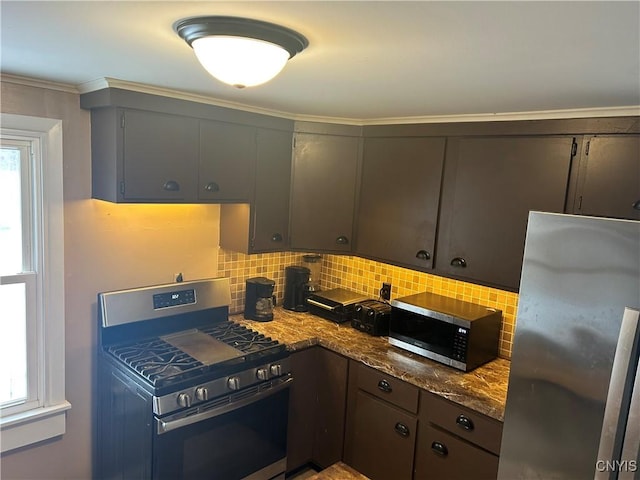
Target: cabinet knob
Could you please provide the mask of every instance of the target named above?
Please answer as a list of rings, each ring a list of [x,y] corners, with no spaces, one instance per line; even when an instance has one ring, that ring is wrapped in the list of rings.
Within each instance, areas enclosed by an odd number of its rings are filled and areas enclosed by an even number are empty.
[[[342,235],[336,238],[336,243],[340,245],[345,245],[349,243],[349,241],[347,237]]]
[[[378,389],[386,393],[390,393],[392,392],[392,388],[390,384],[387,380],[383,379],[378,382]]]
[[[456,257],[451,260],[450,265],[454,267],[461,268],[466,268],[467,264],[465,259],[461,257]]]
[[[634,202],[632,206],[634,210],[640,210],[640,200],[638,200]]]
[[[217,192],[220,190],[219,185],[215,182],[210,182],[204,187],[206,191],[211,192]]]
[[[432,451],[439,455],[443,456],[443,457],[448,455],[448,451],[447,447],[443,443],[435,441],[431,443],[431,447]]]
[[[404,424],[398,421],[395,425],[394,429],[399,435],[403,437],[407,437],[410,435],[410,431],[408,427]]]
[[[283,236],[279,233],[274,233],[271,238],[271,241],[276,242],[282,242],[283,240]]]
[[[456,424],[461,428],[467,431],[473,431],[474,429],[474,425],[473,421],[461,413],[457,418],[456,420]]]
[[[420,259],[421,260],[429,260],[431,257],[430,253],[428,251],[424,250],[419,250],[416,254],[416,258]]]
[[[178,191],[180,190],[180,186],[178,182],[173,180],[168,180],[162,185],[163,190],[168,191]]]

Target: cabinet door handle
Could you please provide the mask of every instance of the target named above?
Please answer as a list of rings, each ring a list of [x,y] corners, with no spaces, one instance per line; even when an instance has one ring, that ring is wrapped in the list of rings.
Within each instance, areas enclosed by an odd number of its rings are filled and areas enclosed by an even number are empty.
[[[178,191],[180,190],[180,186],[178,182],[173,180],[168,180],[162,185],[163,190],[168,191]]]
[[[392,391],[392,387],[388,381],[384,379],[383,379],[378,382],[378,389],[386,393],[391,393]]]
[[[457,418],[456,420],[456,424],[461,428],[467,431],[473,431],[474,429],[474,425],[473,421],[461,413]]]
[[[640,210],[640,200],[638,200],[633,203],[632,208],[636,210]]]
[[[459,268],[466,268],[467,264],[465,259],[461,257],[456,257],[451,260],[450,265]]]
[[[215,182],[210,182],[204,187],[206,191],[211,192],[217,192],[220,190],[219,185]]]
[[[448,455],[448,451],[447,447],[443,443],[435,441],[431,443],[431,447],[432,451],[439,455],[443,456],[443,457]]]
[[[428,251],[424,250],[419,250],[416,254],[416,258],[420,259],[421,260],[429,260],[431,257],[430,253]]]
[[[336,243],[340,245],[345,245],[349,243],[349,241],[347,237],[342,235],[336,238]]]
[[[395,425],[394,429],[399,435],[403,437],[407,437],[410,435],[410,431],[408,427],[404,424],[398,421]]]
[[[274,233],[271,238],[271,241],[276,242],[282,242],[283,240],[283,236],[279,233]]]

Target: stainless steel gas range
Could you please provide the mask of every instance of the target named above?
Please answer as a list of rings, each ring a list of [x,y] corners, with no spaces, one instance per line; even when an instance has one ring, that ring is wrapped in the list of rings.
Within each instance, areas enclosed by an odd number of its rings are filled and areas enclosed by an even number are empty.
[[[292,379],[286,345],[228,320],[230,291],[228,279],[218,278],[102,293],[98,295],[98,308],[100,344],[98,390],[98,474],[101,478],[258,480],[283,479],[286,466],[286,441],[289,389]]]

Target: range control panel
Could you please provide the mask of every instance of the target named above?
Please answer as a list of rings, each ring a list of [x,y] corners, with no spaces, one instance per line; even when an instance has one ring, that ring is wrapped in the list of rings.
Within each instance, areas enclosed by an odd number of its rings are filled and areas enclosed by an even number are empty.
[[[195,289],[187,289],[178,291],[163,293],[153,295],[153,308],[157,310],[158,309],[196,303]]]

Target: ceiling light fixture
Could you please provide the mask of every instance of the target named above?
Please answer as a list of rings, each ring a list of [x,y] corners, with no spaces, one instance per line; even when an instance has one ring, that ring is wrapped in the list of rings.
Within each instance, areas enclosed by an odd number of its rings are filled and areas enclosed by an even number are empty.
[[[222,82],[241,88],[259,85],[272,79],[283,69],[287,61],[308,46],[308,40],[300,34],[287,28],[271,23],[238,17],[218,16],[208,16],[183,19],[177,22],[174,27],[179,36],[185,40],[193,49],[199,61],[210,74]]]

